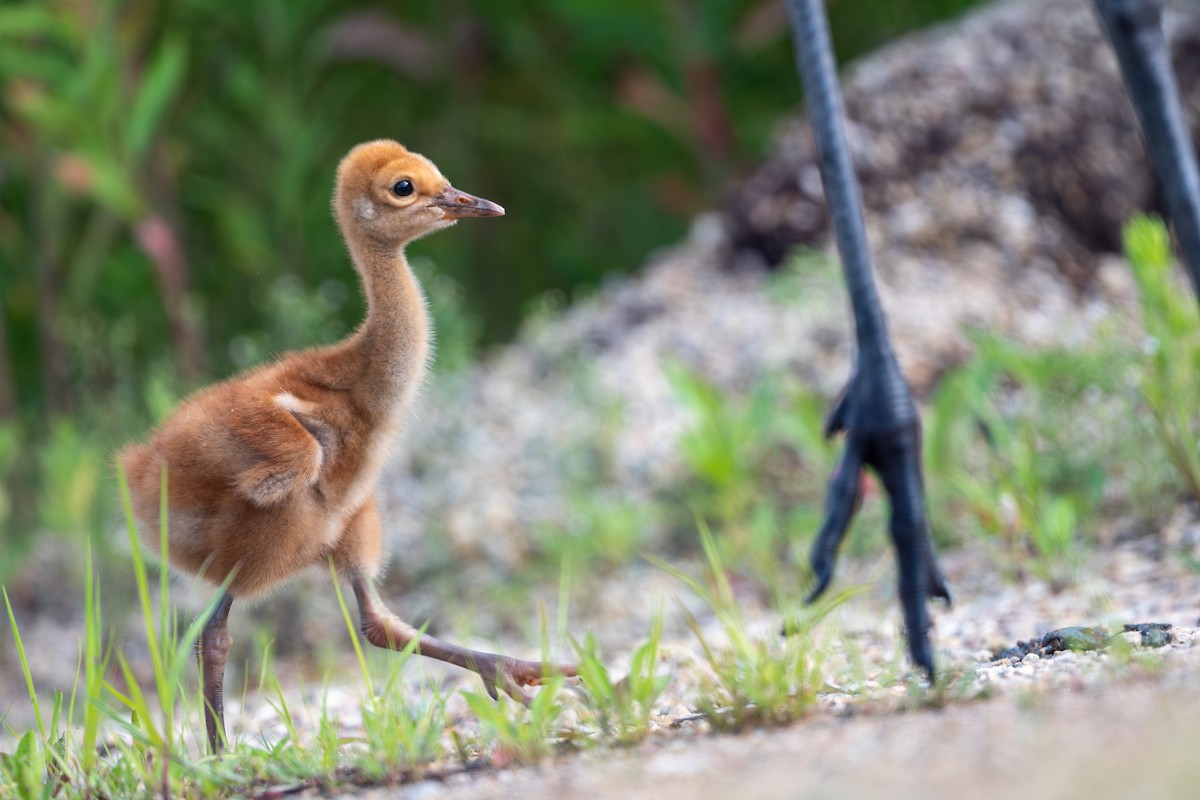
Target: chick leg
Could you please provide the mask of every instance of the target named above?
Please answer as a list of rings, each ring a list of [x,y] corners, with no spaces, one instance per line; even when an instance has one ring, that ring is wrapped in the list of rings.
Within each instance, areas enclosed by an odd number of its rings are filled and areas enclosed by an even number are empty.
[[[857,504],[859,473],[863,465],[872,467],[882,478],[892,506],[892,531],[900,574],[900,595],[913,659],[931,678],[933,674],[926,596],[950,597],[934,558],[924,513],[919,414],[896,358],[875,284],[858,186],[844,128],[844,116],[827,21],[821,0],[789,0],[788,6],[797,53],[797,64],[803,83],[819,159],[819,165],[853,313],[856,338],[855,366],[849,385],[829,418],[826,435],[846,432],[843,460],[829,490],[825,523],[814,546],[813,564],[818,584],[810,599],[815,599],[829,585],[836,553]]]
[[[498,699],[498,689],[502,691],[527,706],[532,699],[523,687],[541,684],[545,678],[554,675],[574,677],[579,673],[574,665],[550,665],[473,650],[449,643],[423,633],[409,625],[387,609],[379,597],[372,583],[361,575],[353,574],[350,581],[359,606],[362,632],[372,645],[385,649],[402,650],[415,639],[418,643],[416,653],[476,672],[482,678],[488,694],[494,699]]]
[[[227,630],[227,619],[233,600],[229,593],[223,593],[217,603],[212,615],[202,630],[196,645],[196,651],[202,680],[205,709],[205,721],[210,750],[218,755],[223,749],[227,741],[223,718],[223,680],[227,657],[233,641]]]
[[[1162,23],[1163,0],[1093,0],[1097,13],[1117,55],[1128,91],[1140,120],[1152,162],[1161,182],[1171,221],[1193,284],[1193,288],[1200,292],[1200,174],[1172,68]]]

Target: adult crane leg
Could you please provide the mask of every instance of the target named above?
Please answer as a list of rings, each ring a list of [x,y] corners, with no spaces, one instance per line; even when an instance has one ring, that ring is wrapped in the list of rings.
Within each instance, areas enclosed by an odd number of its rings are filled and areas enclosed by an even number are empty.
[[[1163,188],[1168,213],[1195,290],[1200,294],[1200,175],[1190,135],[1183,112],[1162,25],[1164,0],[1094,0],[1095,8],[1117,56],[1129,94],[1139,117],[1152,162]]]
[[[821,0],[788,0],[789,14],[827,201],[850,298],[856,333],[856,355],[851,379],[827,420],[826,436],[846,433],[842,458],[829,486],[825,520],[812,549],[812,565],[817,580],[810,602],[824,592],[832,577],[837,552],[857,507],[860,471],[869,466],[879,475],[891,503],[890,532],[898,556],[899,592],[912,660],[932,679],[934,671],[927,598],[951,598],[933,553],[925,507],[921,455],[921,430],[918,412],[895,356],[876,289],[858,187],[845,135],[842,106],[827,20]]]

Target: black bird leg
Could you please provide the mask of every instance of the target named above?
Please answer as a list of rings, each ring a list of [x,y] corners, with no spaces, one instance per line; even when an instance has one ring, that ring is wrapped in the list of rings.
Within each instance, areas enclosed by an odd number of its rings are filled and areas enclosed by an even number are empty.
[[[797,65],[802,78],[819,159],[820,170],[850,298],[856,333],[856,358],[850,381],[827,421],[825,435],[846,434],[842,458],[828,489],[825,521],[813,547],[812,562],[817,584],[808,601],[814,600],[829,586],[838,550],[858,504],[860,473],[865,466],[877,472],[889,497],[891,509],[890,532],[897,552],[900,596],[912,659],[932,680],[934,669],[929,633],[928,596],[951,600],[948,588],[934,558],[925,511],[919,414],[891,345],[884,314],[874,282],[860,196],[843,125],[843,112],[827,20],[821,0],[789,0],[788,6],[797,52]]]
[[[1127,88],[1139,117],[1152,162],[1163,187],[1168,212],[1195,290],[1200,294],[1200,173],[1182,108],[1162,25],[1163,0],[1094,0],[1095,8],[1118,58]]]

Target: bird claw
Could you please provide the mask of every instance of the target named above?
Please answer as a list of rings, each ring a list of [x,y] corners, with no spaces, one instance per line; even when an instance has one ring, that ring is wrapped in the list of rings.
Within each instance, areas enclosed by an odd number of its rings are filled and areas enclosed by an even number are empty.
[[[547,678],[558,676],[570,678],[578,677],[578,669],[575,665],[555,664],[545,664],[541,662],[524,660],[501,656],[492,656],[487,663],[479,664],[478,672],[483,680],[485,688],[491,698],[498,701],[500,690],[527,708],[532,701],[532,695],[523,687],[542,685]]]
[[[900,596],[912,660],[933,680],[933,651],[928,632],[929,624],[927,598],[939,597],[950,603],[950,593],[933,554],[925,512],[923,478],[921,474],[921,439],[919,423],[914,415],[908,420],[899,419],[895,427],[879,429],[864,429],[854,424],[855,418],[879,420],[887,414],[861,414],[867,406],[855,408],[858,397],[871,398],[871,393],[857,393],[853,383],[839,400],[831,417],[837,426],[849,422],[842,457],[829,484],[824,523],[813,545],[810,560],[816,584],[806,600],[811,603],[821,596],[830,584],[835,568],[837,553],[861,500],[861,474],[868,465],[879,475],[891,506],[890,534],[896,549],[900,576]]]
[[[847,397],[849,390],[849,385],[836,400],[833,407],[826,418],[823,429],[823,438],[830,439],[846,430],[846,419]]]
[[[833,564],[832,559],[823,559],[819,562],[814,558],[811,565],[816,582],[813,588],[806,597],[804,603],[810,605],[814,603],[823,595],[830,585],[833,575]]]

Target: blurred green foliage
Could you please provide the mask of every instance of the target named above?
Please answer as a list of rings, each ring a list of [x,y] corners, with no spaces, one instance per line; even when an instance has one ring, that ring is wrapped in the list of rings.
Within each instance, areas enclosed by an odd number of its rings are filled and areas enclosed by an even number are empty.
[[[1175,454],[1197,452],[1194,396],[1200,322],[1187,289],[1171,274],[1167,232],[1160,222],[1135,221],[1129,228],[1128,256],[1142,292],[1146,341],[1130,340],[1127,320],[1113,318],[1083,344],[1032,349],[985,331],[973,334],[974,357],[944,375],[923,409],[928,508],[934,537],[942,547],[981,540],[1000,573],[1013,580],[1039,579],[1057,587],[1075,582],[1089,548],[1099,538],[1155,533],[1194,484],[1189,461]],[[805,589],[810,538],[820,528],[827,485],[842,445],[822,436],[829,402],[786,371],[766,373],[736,391],[723,390],[701,374],[676,362],[665,368],[676,401],[690,420],[676,442],[680,473],[634,498],[607,456],[622,416],[620,407],[596,415],[595,431],[561,468],[568,481],[572,519],[537,530],[534,557],[550,572],[567,559],[585,580],[625,564],[639,553],[685,558],[696,553],[696,519],[712,525],[721,562],[779,608]],[[837,266],[823,255],[800,252],[763,284],[763,291],[778,302],[802,306],[807,280],[833,284]],[[846,556],[880,553],[888,547],[886,498],[872,473],[866,474],[863,501],[845,545]],[[594,394],[581,389],[579,403],[596,402]]]
[[[1157,531],[1184,496],[1195,493],[1194,459],[1200,434],[1195,423],[1200,326],[1194,299],[1171,266],[1168,232],[1160,221],[1137,218],[1125,230],[1127,256],[1141,291],[1145,341],[1130,340],[1126,320],[1112,319],[1083,345],[1029,348],[985,331],[973,334],[975,356],[943,377],[923,411],[928,510],[935,538],[943,547],[976,538],[983,542],[999,571],[1012,580],[1040,579],[1056,587],[1076,581],[1088,549],[1102,532],[1109,538]],[[722,560],[781,606],[806,583],[807,548],[820,524],[826,484],[841,445],[823,438],[823,419],[829,404],[786,373],[767,374],[737,392],[726,392],[678,364],[666,370],[677,399],[692,421],[677,443],[684,476],[676,486],[659,487],[648,506],[627,508],[626,518],[639,521],[640,546],[654,541],[654,527],[673,527],[671,540],[695,550],[694,518],[711,522],[720,535],[714,540]],[[872,477],[867,479],[864,500],[845,546],[849,555],[877,552],[887,546],[884,497]],[[799,253],[763,287],[782,302],[797,302],[799,264],[806,273],[828,268],[817,255]],[[576,562],[614,561],[614,551],[603,543],[620,539],[620,518],[608,508],[613,530],[573,541]],[[603,475],[579,478],[588,486],[604,484]]]
[[[1115,326],[1084,347],[1028,349],[994,335],[977,335],[973,359],[945,376],[923,413],[928,510],[935,538],[942,546],[982,540],[998,571],[1011,580],[1039,579],[1058,587],[1078,579],[1085,554],[1103,527],[1109,536],[1155,530],[1178,505],[1188,475],[1169,458],[1171,448],[1196,447],[1195,435],[1177,444],[1163,434],[1147,407],[1156,384],[1154,355],[1138,352]],[[742,392],[726,394],[695,374],[676,368],[671,382],[693,422],[678,444],[687,475],[680,485],[658,494],[659,520],[689,530],[688,546],[696,547],[686,517],[690,512],[713,523],[721,559],[782,607],[808,583],[807,552],[821,521],[825,489],[841,444],[823,439],[823,416],[829,404],[786,375],[766,375]],[[844,547],[850,556],[886,549],[886,498],[869,472],[865,495]],[[1171,409],[1193,408],[1174,398]],[[575,558],[588,558],[581,545]]]
[[[1200,500],[1200,422],[1195,411],[1200,401],[1200,315],[1192,293],[1180,288],[1177,274],[1173,274],[1169,232],[1160,219],[1138,216],[1129,223],[1123,233],[1125,248],[1137,280],[1147,335],[1145,346],[1147,368],[1143,383],[1143,392],[1155,424],[1155,431],[1167,454],[1194,500]]]
[[[693,427],[680,437],[679,448],[689,476],[674,490],[680,499],[677,523],[690,533],[695,515],[713,521],[720,533],[718,541],[724,559],[750,571],[778,600],[797,593],[797,584],[807,581],[806,558],[809,531],[816,530],[824,485],[836,462],[836,446],[821,436],[826,403],[790,376],[779,374],[762,377],[745,396],[727,396],[699,376],[677,366],[668,373],[675,395],[693,420]]]
[[[457,4],[418,2],[365,12],[346,0],[228,4],[204,0],[170,3],[101,1],[16,4],[0,12],[4,226],[0,231],[14,368],[22,386],[34,386],[50,331],[36,332],[40,308],[52,292],[59,313],[87,327],[83,348],[97,345],[88,322],[136,321],[137,341],[119,343],[141,360],[163,355],[163,343],[174,340],[178,358],[202,359],[201,336],[217,371],[240,365],[227,344],[243,333],[269,330],[273,282],[285,274],[329,295],[328,281],[353,284],[327,210],[336,160],[357,140],[392,135],[436,158],[457,183],[506,203],[510,216],[502,224],[472,226],[421,245],[466,288],[471,312],[482,316],[489,340],[510,332],[525,301],[553,288],[567,290],[640,263],[646,252],[676,236],[691,213],[718,200],[728,178],[759,152],[772,125],[799,100],[781,3],[762,0],[592,0]],[[899,31],[961,9],[967,0],[876,2],[832,5],[840,52],[849,57]],[[353,324],[361,309],[352,301],[326,310],[344,326]],[[77,354],[65,342],[68,372]]]
[[[950,375],[939,388],[927,420],[926,463],[930,479],[934,529],[940,540],[950,539],[952,529],[981,534],[992,548],[998,568],[1012,579],[1031,574],[1058,586],[1075,581],[1086,543],[1093,537],[1106,485],[1114,471],[1132,463],[1129,455],[1145,432],[1141,425],[1117,422],[1126,415],[1133,416],[1140,399],[1131,384],[1138,367],[1133,351],[1103,335],[1086,348],[1051,348],[1033,351],[991,335],[976,336],[977,357]],[[1122,505],[1134,505],[1131,488],[1126,490]]]

